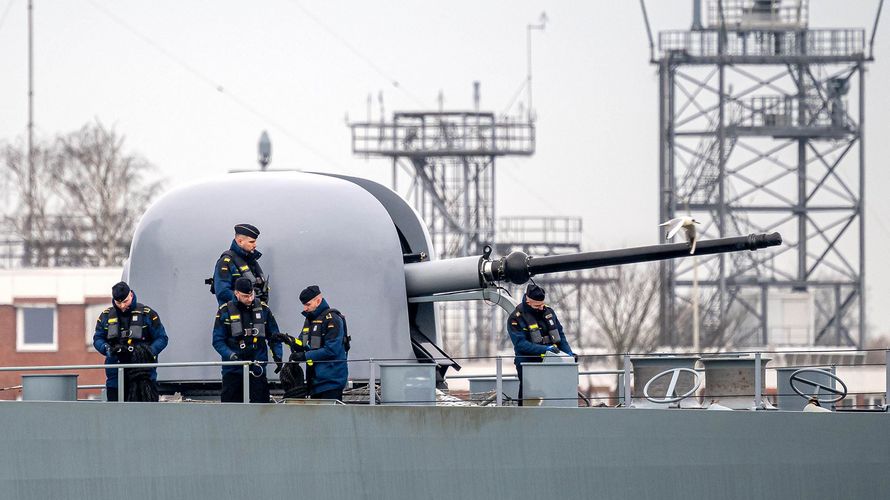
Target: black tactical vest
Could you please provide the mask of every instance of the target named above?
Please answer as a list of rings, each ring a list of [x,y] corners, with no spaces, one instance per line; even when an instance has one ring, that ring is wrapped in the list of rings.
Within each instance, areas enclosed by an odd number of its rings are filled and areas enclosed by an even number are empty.
[[[242,313],[239,308],[236,301],[229,301],[227,304],[230,322],[230,339],[241,349],[247,348],[248,346],[257,347],[261,340],[264,340],[266,336],[266,325],[262,315],[263,307],[259,300],[255,299],[249,312],[250,318],[242,318]],[[244,324],[251,325],[245,328]]]
[[[523,319],[520,324],[524,323],[522,330],[526,333],[526,337],[533,343],[543,345],[551,345],[560,343],[560,336],[556,324],[555,312],[550,307],[544,306],[543,313],[544,320],[542,325],[538,320],[536,316],[521,305],[514,310],[513,316]]]
[[[145,340],[145,320],[146,308],[142,305],[135,302],[131,304],[130,310],[123,314],[130,315],[129,327],[126,329],[120,329],[120,319],[117,308],[111,307],[108,314],[108,333],[107,337],[109,342],[114,342],[126,339],[130,339],[142,341]]]
[[[325,342],[324,339],[328,325],[332,322],[335,314],[339,316],[341,314],[335,309],[330,308],[323,311],[313,321],[307,317],[304,322],[300,337],[301,342],[309,349],[318,349],[324,346]]]
[[[253,286],[258,287],[257,283],[260,282],[260,287],[265,280],[265,276],[258,262],[254,259],[254,264],[255,272],[245,260],[231,249],[223,252],[222,257],[229,257],[235,265],[242,277],[248,278]]]

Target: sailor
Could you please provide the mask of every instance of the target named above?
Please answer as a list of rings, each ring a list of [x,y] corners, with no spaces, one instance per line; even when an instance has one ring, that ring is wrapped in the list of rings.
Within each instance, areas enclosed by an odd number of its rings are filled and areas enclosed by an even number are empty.
[[[112,306],[104,310],[98,317],[93,339],[93,344],[96,350],[105,356],[105,365],[145,361],[156,362],[159,354],[168,345],[168,337],[157,312],[148,306],[138,303],[135,294],[123,280],[112,287]],[[118,401],[118,369],[106,369],[106,393],[108,401]],[[150,372],[150,379],[146,381],[156,393],[156,369],[152,368]],[[126,380],[130,380],[131,371],[136,369],[129,369]],[[141,353],[146,354],[140,358]]]
[[[337,310],[330,307],[322,295],[317,285],[310,285],[299,294],[300,302],[304,305],[302,314],[305,318],[300,337],[303,349],[292,352],[290,362],[307,362],[306,376],[310,394],[313,399],[329,399],[342,400],[342,395],[348,379],[347,354],[350,339],[348,335],[344,316]]]
[[[268,403],[270,399],[269,389],[265,366],[268,359],[268,351],[271,346],[274,359],[279,366],[282,354],[282,342],[275,338],[280,333],[278,325],[269,307],[263,302],[256,298],[253,285],[249,279],[242,276],[235,281],[234,299],[223,304],[218,308],[213,329],[212,345],[224,361],[254,360],[261,363],[250,366],[250,402]],[[221,402],[243,402],[243,367],[234,365],[222,366],[222,383]]]
[[[512,311],[507,320],[507,331],[514,346],[515,356],[514,360],[520,384],[519,389],[519,404],[522,405],[523,394],[522,389],[522,363],[542,362],[546,352],[561,353],[574,356],[555,311],[544,303],[545,293],[544,289],[532,282],[528,286],[521,303]]]
[[[216,296],[219,306],[234,299],[233,289],[235,281],[240,277],[244,277],[250,280],[260,300],[268,302],[268,279],[257,261],[263,254],[256,249],[256,241],[260,233],[256,227],[250,224],[238,224],[234,226],[235,235],[229,249],[222,253],[215,266],[212,281],[212,291]]]

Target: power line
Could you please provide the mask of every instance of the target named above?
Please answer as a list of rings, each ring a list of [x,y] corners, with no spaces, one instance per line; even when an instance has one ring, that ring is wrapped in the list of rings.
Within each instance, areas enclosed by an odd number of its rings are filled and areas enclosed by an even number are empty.
[[[506,115],[512,108],[520,96],[522,92],[526,87],[528,83],[527,78],[524,78],[507,106],[502,110],[501,115]]]
[[[413,100],[421,107],[425,107],[425,103],[406,88],[395,78],[389,74],[383,69],[372,59],[364,54],[344,37],[340,35],[310,11],[297,0],[290,1],[309,18],[325,31],[332,37],[339,42],[357,57],[362,60],[379,75],[389,82],[393,87],[400,90]]]
[[[245,101],[226,89],[223,85],[191,65],[185,60],[167,49],[137,29],[122,18],[92,0],[87,0],[95,8],[129,32],[184,69],[195,77],[213,88],[219,93],[224,95],[245,110],[269,124],[290,139],[320,159],[332,165],[342,168],[342,166],[326,154],[300,138],[283,125],[269,115],[252,106]]]

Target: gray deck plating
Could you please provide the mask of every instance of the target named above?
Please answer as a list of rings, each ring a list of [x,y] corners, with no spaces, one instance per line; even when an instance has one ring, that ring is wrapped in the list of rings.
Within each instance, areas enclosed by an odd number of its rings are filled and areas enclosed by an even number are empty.
[[[723,498],[869,498],[890,490],[890,416],[886,414],[823,414],[813,413],[533,408],[453,408],[207,404],[140,404],[1,402],[0,417],[4,430],[0,439],[0,497],[20,499],[73,498],[107,499],[164,498],[434,498]]]

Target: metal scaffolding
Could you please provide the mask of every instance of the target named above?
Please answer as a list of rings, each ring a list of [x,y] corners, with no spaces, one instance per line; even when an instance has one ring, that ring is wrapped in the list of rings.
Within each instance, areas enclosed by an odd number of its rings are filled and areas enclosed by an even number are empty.
[[[498,223],[498,236],[495,250],[498,255],[506,255],[513,251],[522,251],[529,255],[549,255],[581,252],[582,237],[582,217],[559,217],[513,216],[499,218]],[[580,349],[586,339],[582,335],[581,312],[584,285],[600,282],[593,278],[593,272],[575,272],[570,275],[559,274],[541,276],[533,279],[546,290],[546,302],[556,313],[573,348]],[[525,290],[524,286],[510,286],[512,295],[519,301]],[[503,348],[508,345],[506,336],[501,335],[498,347]],[[503,323],[499,322],[494,326],[501,327]]]
[[[815,298],[815,342],[865,346],[866,330],[863,275],[865,271],[864,174],[865,64],[869,62],[864,29],[810,29],[807,1],[712,1],[704,28],[696,18],[692,30],[659,32],[657,50],[652,46],[652,62],[659,70],[659,155],[660,221],[689,214],[702,222],[700,234],[707,238],[754,232],[781,231],[786,243],[773,253],[706,257],[662,264],[661,337],[665,346],[690,343],[693,273],[700,288],[702,346],[770,344],[769,295],[777,290],[810,292]]]
[[[502,156],[531,156],[535,149],[535,127],[531,122],[495,117],[494,113],[475,111],[395,112],[392,121],[350,123],[354,154],[390,158],[392,165],[392,188],[413,205],[428,226],[437,258],[448,258],[482,254],[484,246],[495,242],[496,219],[495,208],[495,158]],[[483,304],[440,304],[440,321],[444,348],[450,352],[466,356],[487,355],[494,344],[494,333],[488,319],[488,307]],[[406,175],[408,183],[399,183],[400,178]]]

